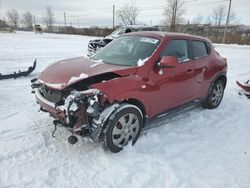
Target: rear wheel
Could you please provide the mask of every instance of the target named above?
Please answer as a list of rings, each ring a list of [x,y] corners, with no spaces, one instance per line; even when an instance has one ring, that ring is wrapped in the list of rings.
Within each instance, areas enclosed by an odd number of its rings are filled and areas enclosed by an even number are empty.
[[[126,146],[130,141],[134,145],[140,135],[143,123],[143,117],[141,112],[140,109],[133,105],[127,104],[122,104],[111,116],[104,127],[101,134],[101,138],[100,138],[103,145],[104,149],[109,150],[112,152],[116,153],[122,150],[124,146]]]
[[[219,106],[222,100],[224,94],[225,84],[222,80],[217,80],[216,82],[211,85],[209,90],[207,98],[203,101],[202,105],[206,108],[213,109]]]

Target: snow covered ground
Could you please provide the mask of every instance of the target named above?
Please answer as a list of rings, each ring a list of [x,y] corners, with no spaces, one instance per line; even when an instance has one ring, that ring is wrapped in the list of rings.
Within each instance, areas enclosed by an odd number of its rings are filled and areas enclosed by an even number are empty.
[[[237,94],[236,79],[250,79],[250,46],[228,45],[216,45],[217,51],[228,59],[228,83],[223,101],[218,109],[208,110],[199,107],[178,115],[158,121],[153,124],[156,128],[145,130],[135,146],[129,146],[123,151],[117,154],[106,153],[98,144],[87,143],[81,141],[73,146],[67,143],[68,132],[60,128],[56,133],[56,138],[50,137],[53,129],[51,118],[46,114],[37,111],[39,106],[35,103],[34,97],[30,92],[30,79],[35,77],[49,64],[62,59],[86,54],[87,44],[91,37],[66,35],[45,34],[41,35],[27,32],[18,32],[14,34],[0,34],[0,73],[8,73],[25,69],[32,64],[35,57],[38,61],[37,69],[27,78],[4,80],[0,81],[0,187],[77,187],[122,187],[207,188],[250,188],[250,100]]]

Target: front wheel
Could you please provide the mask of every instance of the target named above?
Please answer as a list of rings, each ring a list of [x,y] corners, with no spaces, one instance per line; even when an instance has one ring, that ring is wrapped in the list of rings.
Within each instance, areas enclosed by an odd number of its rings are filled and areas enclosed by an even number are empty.
[[[222,80],[218,80],[210,86],[211,88],[209,90],[207,98],[204,100],[202,104],[203,106],[204,107],[209,109],[213,109],[219,106],[222,100],[224,93],[225,85],[223,81]]]
[[[122,150],[124,146],[126,146],[130,141],[134,145],[140,135],[142,129],[143,121],[143,116],[141,110],[137,107],[133,105],[127,104],[122,104],[121,106],[117,108],[115,112],[110,116],[103,129],[100,138],[104,149],[109,150],[112,152],[116,153]]]

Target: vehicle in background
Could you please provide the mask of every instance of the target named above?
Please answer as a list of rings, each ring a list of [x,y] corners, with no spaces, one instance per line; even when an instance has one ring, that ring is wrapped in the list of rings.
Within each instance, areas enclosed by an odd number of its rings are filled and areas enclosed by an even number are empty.
[[[41,25],[35,25],[35,29],[34,27],[35,33],[39,33],[42,34],[43,32]]]
[[[97,51],[105,46],[113,40],[124,34],[132,32],[145,31],[159,31],[159,30],[158,26],[149,26],[133,25],[129,25],[127,26],[121,27],[117,29],[109,35],[101,39],[90,40],[88,46],[88,54],[86,55],[90,56],[97,52]]]

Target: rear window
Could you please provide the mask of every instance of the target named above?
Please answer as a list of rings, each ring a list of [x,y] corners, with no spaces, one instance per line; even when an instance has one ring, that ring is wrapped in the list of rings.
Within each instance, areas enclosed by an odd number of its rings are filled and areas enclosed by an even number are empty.
[[[206,48],[206,43],[202,41],[192,41],[192,47],[194,58],[197,59],[208,55],[207,46]]]

